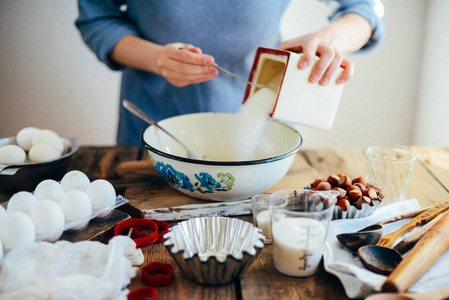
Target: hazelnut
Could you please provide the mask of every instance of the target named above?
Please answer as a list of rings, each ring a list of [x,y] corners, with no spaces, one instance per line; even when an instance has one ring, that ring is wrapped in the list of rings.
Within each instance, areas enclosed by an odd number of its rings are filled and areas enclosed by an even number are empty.
[[[371,188],[367,188],[363,193],[363,195],[369,197],[371,199],[378,199],[378,196],[377,189],[373,187],[369,187]]]
[[[338,182],[338,186],[343,188],[347,188],[351,183],[351,178],[350,180],[349,176],[344,175],[342,176],[341,176]]]
[[[353,202],[358,201],[359,198],[363,196],[363,194],[361,190],[357,189],[354,189],[348,192],[348,198]]]
[[[365,204],[372,205],[372,202],[370,198],[366,196],[363,196],[361,197],[357,200],[356,205],[357,209],[361,210],[362,208],[362,204]]]
[[[313,202],[316,205],[320,205],[318,204],[322,203],[323,199],[321,196],[312,194],[313,195],[309,195],[308,200]]]
[[[337,196],[338,201],[339,200],[345,197],[347,193],[347,191],[346,190],[339,187],[336,187],[332,189],[335,190],[339,192],[340,194],[341,195]]]
[[[340,207],[342,210],[343,211],[347,211],[350,205],[350,203],[347,199],[343,198],[338,201],[336,205]]]
[[[329,182],[330,183],[332,187],[336,187],[338,186],[338,182],[340,178],[338,175],[334,174],[335,175],[331,175],[327,178],[327,182]]]
[[[320,190],[324,191],[325,190],[331,190],[332,188],[331,184],[328,182],[327,182],[323,181],[325,182],[321,182],[317,185],[317,189]]]
[[[319,183],[326,181],[324,178],[317,178],[319,179],[315,179],[311,185],[311,187],[317,187]]]
[[[358,177],[352,180],[352,184],[359,183],[360,183],[365,186],[366,186],[367,182],[366,178],[364,177]]]
[[[359,188],[362,192],[364,192],[366,188],[366,186],[361,183],[354,183],[353,186],[355,186]]]
[[[346,189],[347,192],[350,192],[352,190],[357,190],[361,191],[361,190],[358,186],[354,185],[349,185]]]

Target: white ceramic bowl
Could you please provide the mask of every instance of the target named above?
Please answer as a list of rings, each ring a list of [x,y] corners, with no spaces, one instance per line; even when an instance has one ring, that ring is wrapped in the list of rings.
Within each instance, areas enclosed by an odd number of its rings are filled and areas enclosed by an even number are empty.
[[[195,198],[218,201],[231,201],[249,198],[254,195],[265,191],[277,183],[286,173],[290,167],[302,143],[302,137],[298,132],[289,126],[274,120],[269,119],[260,138],[254,160],[233,161],[231,153],[235,150],[235,138],[237,134],[230,124],[235,120],[235,114],[227,113],[197,113],[177,116],[160,121],[159,124],[169,131],[186,145],[192,151],[205,155],[205,160],[190,159],[186,157],[185,149],[163,132],[154,126],[150,126],[144,130],[141,136],[141,141],[149,153],[155,167],[165,181],[182,193]]]

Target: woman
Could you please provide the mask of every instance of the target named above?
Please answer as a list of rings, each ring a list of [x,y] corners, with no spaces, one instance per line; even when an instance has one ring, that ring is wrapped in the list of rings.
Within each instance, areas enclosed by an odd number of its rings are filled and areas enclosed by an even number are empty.
[[[114,70],[123,70],[120,100],[129,99],[157,121],[175,115],[206,111],[235,112],[240,108],[246,84],[228,75],[218,76],[218,71],[210,65],[215,63],[247,79],[258,46],[291,50],[304,53],[298,67],[304,69],[309,68],[315,54],[320,57],[309,78],[310,82],[325,85],[340,65],[345,70],[337,79],[338,85],[345,82],[353,76],[353,64],[342,56],[347,53],[372,49],[382,41],[384,33],[381,17],[376,11],[376,7],[383,7],[378,0],[338,0],[339,7],[330,18],[332,22],[316,32],[280,43],[279,24],[289,0],[238,0],[216,1],[200,0],[188,1],[171,0],[157,1],[130,0],[121,2],[112,0],[79,0],[79,15],[76,24],[85,42],[95,53],[100,60]],[[147,125],[120,106],[120,112],[117,143],[140,145],[140,134]]]

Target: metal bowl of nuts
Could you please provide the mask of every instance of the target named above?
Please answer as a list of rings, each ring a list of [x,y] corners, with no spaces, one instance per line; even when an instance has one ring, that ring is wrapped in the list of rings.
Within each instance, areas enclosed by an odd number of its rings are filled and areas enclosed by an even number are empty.
[[[341,174],[333,174],[325,178],[317,178],[309,185],[304,187],[308,189],[319,190],[335,190],[341,193],[337,198],[337,202],[334,209],[333,219],[353,219],[366,217],[372,215],[385,197],[382,191],[378,188],[367,182],[366,177],[359,177],[352,179],[347,175],[339,173]]]

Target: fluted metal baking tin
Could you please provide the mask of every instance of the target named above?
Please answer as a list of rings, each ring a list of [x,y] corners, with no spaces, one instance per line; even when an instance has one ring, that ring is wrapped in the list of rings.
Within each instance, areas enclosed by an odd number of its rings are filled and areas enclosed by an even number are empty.
[[[217,285],[229,283],[243,275],[260,252],[264,246],[264,241],[265,237],[261,234],[261,230],[250,223],[237,219],[222,217],[201,217],[182,222],[171,228],[165,236],[165,246],[178,265],[188,277],[202,284]]]

